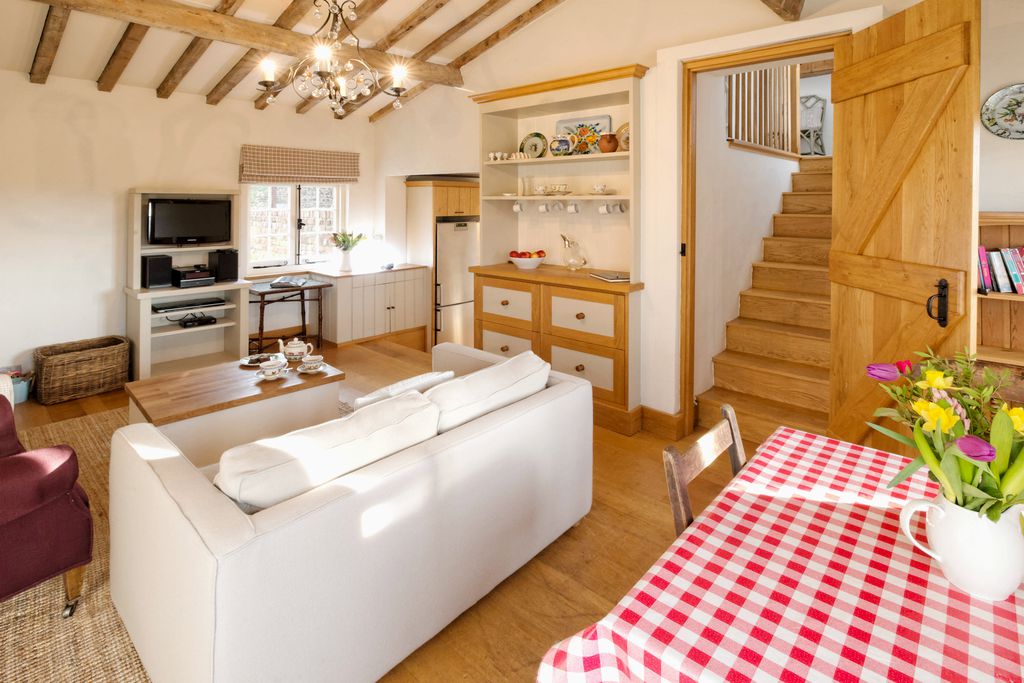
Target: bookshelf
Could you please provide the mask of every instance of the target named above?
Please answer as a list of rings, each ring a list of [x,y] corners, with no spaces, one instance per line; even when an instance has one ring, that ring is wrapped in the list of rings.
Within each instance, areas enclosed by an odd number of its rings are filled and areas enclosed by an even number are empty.
[[[990,292],[986,295],[978,293],[978,342],[976,352],[979,360],[1006,365],[1024,367],[1024,295]],[[990,251],[998,248],[1024,246],[1024,212],[982,212],[979,217],[979,244]]]

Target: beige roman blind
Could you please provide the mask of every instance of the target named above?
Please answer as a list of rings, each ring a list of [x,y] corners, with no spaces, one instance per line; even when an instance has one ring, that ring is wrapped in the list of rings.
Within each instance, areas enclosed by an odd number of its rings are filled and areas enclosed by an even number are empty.
[[[311,183],[334,184],[359,182],[359,153],[254,145],[242,145],[240,154],[239,181],[243,183]]]

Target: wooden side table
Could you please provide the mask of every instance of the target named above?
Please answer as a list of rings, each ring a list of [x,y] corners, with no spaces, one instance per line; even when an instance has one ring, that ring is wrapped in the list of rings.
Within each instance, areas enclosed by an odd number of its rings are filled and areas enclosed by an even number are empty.
[[[323,292],[334,285],[308,279],[304,285],[284,288],[273,288],[268,282],[254,284],[249,288],[250,303],[259,304],[258,336],[255,341],[250,340],[249,344],[250,350],[260,353],[265,351],[268,343],[264,341],[265,329],[265,309],[272,304],[289,302],[300,304],[301,328],[300,337],[308,342],[307,320],[305,302],[315,302],[317,309],[317,323],[316,348],[321,349],[323,340],[322,330],[323,320]]]

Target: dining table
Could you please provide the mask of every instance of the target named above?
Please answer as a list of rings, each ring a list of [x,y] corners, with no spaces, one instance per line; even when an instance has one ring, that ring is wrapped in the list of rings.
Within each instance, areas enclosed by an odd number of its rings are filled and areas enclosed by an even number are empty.
[[[1024,661],[1024,590],[1020,589],[1004,602],[987,602],[963,593],[948,583],[939,566],[900,533],[899,513],[908,500],[935,497],[939,490],[922,469],[894,489],[886,485],[908,461],[903,456],[783,426],[760,447],[756,454],[605,618],[550,648],[543,659],[536,679],[543,682],[710,681],[872,681],[977,683],[1022,681]],[[917,515],[911,529],[924,541],[924,515]]]

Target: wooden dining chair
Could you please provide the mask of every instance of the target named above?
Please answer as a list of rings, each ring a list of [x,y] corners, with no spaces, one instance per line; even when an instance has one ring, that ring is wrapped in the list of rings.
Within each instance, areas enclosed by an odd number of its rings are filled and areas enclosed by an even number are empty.
[[[718,423],[689,447],[684,453],[680,453],[674,446],[670,445],[663,450],[663,458],[670,499],[677,535],[681,534],[694,519],[692,506],[687,486],[720,455],[728,450],[734,477],[747,462],[735,412],[729,404],[723,404],[721,410],[724,419]]]

